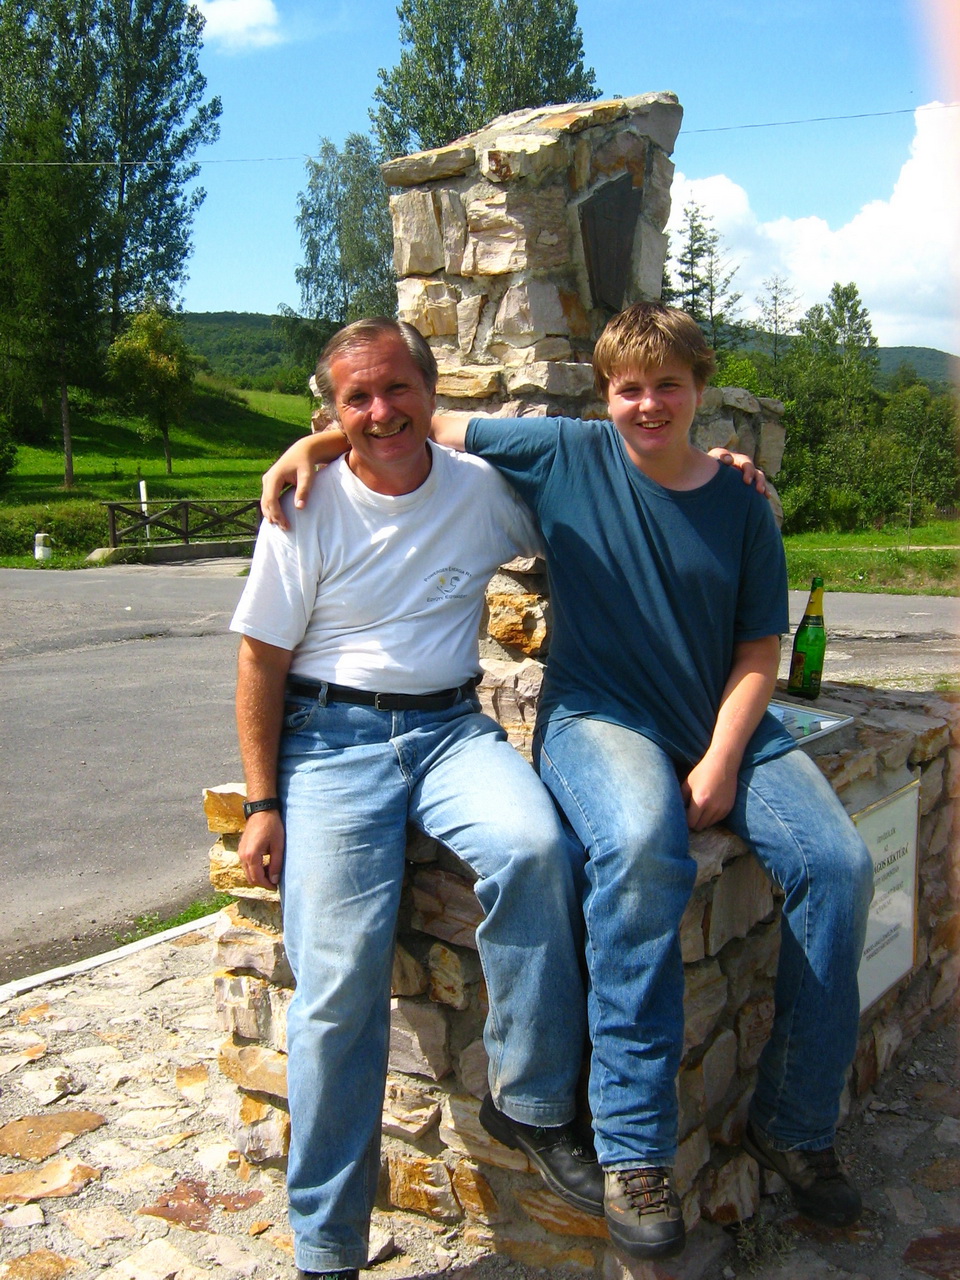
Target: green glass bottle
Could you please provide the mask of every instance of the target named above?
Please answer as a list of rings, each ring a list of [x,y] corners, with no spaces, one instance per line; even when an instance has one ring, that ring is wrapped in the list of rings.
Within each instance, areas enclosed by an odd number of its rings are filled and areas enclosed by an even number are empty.
[[[789,694],[814,700],[819,694],[825,653],[826,637],[823,614],[823,579],[816,575],[812,580],[810,594],[805,611],[795,635],[787,689]]]

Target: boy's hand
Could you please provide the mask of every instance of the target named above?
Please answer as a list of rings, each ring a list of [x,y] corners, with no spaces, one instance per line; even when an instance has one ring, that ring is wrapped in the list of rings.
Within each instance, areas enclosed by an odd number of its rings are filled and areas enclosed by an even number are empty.
[[[292,444],[262,476],[261,512],[266,520],[282,529],[289,527],[280,504],[280,498],[288,486],[295,486],[294,506],[299,509],[304,506],[311,488],[317,466],[331,462],[347,450],[346,439],[338,429],[327,429],[328,419],[323,410],[317,410],[312,420],[313,432]]]
[[[692,830],[702,830],[722,820],[732,809],[736,797],[738,770],[730,768],[729,764],[709,752],[694,766],[681,786],[681,792],[686,805],[688,827]]]
[[[746,455],[723,448],[715,448],[708,451],[710,456],[727,465],[732,465],[741,470],[743,482],[747,484],[754,484],[759,494],[765,495],[767,490],[765,473]]]

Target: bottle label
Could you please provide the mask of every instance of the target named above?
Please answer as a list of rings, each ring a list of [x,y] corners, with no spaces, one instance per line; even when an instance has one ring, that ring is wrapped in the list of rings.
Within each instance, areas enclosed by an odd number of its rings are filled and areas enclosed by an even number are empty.
[[[792,656],[791,666],[788,681],[788,689],[798,689],[802,688],[806,655],[802,652],[794,652]]]

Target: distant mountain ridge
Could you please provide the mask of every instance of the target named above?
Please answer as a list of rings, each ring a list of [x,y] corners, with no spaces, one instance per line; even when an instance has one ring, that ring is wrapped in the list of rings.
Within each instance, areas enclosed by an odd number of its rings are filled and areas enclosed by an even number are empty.
[[[199,313],[185,312],[180,315],[185,340],[193,351],[206,359],[215,374],[231,381],[252,383],[270,376],[289,366],[290,359],[279,333],[274,328],[272,315],[228,311]],[[878,347],[879,369],[884,378],[890,376],[903,364],[911,365],[923,381],[948,383],[958,367],[958,358],[934,348],[907,346]]]

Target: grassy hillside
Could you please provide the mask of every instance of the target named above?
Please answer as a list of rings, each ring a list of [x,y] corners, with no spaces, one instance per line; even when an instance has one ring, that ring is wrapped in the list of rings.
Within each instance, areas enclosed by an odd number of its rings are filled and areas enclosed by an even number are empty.
[[[179,317],[184,337],[191,350],[204,358],[215,375],[239,385],[251,385],[283,374],[290,364],[290,357],[280,336],[274,328],[273,317],[254,313],[219,312],[215,313],[184,313]]]
[[[257,497],[260,473],[291,441],[308,429],[311,404],[307,397],[255,391],[238,392],[201,378],[186,423],[171,430],[173,476],[166,477],[160,439],[142,440],[135,420],[118,412],[106,402],[75,392],[73,438],[76,484],[70,492],[62,489],[63,463],[62,450],[56,441],[48,448],[19,447],[16,466],[0,488],[0,505],[85,500],[126,500],[138,497],[138,479],[147,480],[150,498]]]
[[[959,362],[957,358],[939,350],[921,347],[901,346],[903,347],[882,347],[878,349],[879,366],[881,375],[888,377],[893,374],[904,364],[912,366],[922,381],[930,383],[946,383],[957,376]]]

